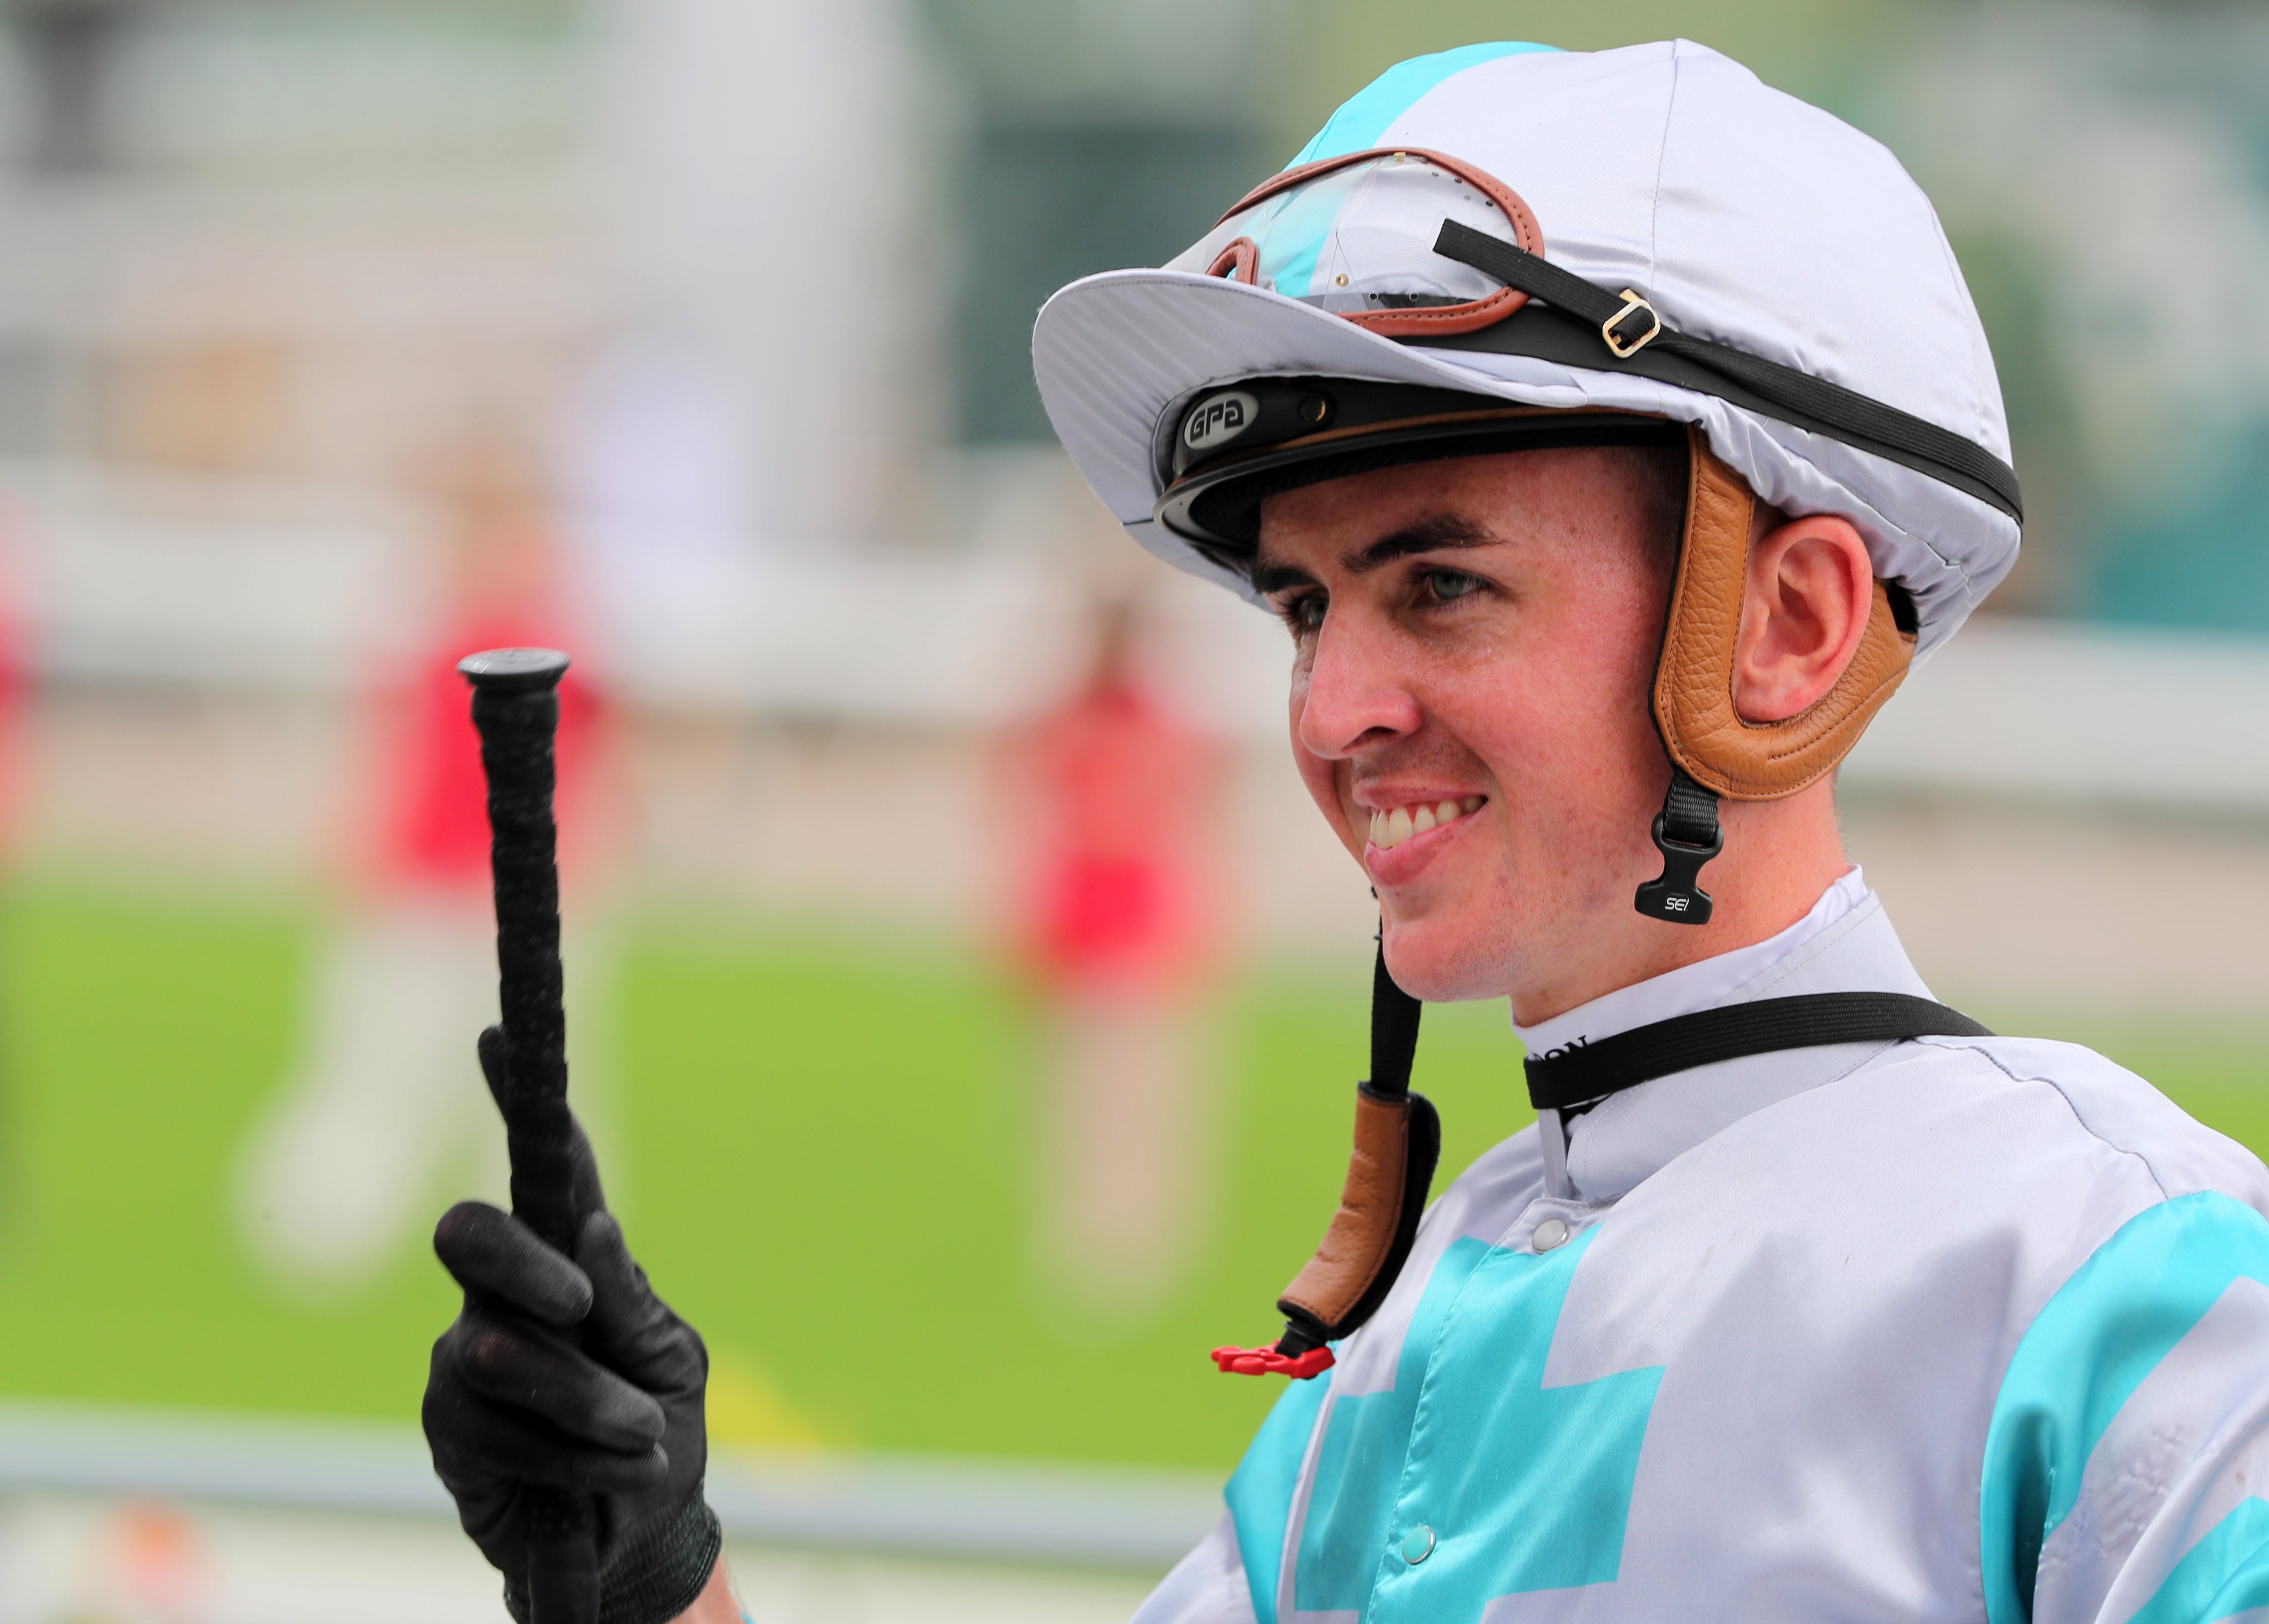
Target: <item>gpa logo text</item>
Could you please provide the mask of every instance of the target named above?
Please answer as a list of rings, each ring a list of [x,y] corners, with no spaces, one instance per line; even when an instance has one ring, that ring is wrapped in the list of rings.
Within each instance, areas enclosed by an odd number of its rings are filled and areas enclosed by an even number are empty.
[[[1193,409],[1184,422],[1181,437],[1187,449],[1201,451],[1234,439],[1253,422],[1258,411],[1258,401],[1244,391],[1227,391],[1209,397]]]

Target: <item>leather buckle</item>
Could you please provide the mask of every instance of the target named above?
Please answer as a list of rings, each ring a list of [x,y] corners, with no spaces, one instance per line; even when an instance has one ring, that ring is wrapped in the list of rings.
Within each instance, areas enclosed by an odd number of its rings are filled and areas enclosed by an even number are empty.
[[[1627,287],[1620,292],[1626,303],[1601,325],[1602,336],[1611,352],[1619,359],[1629,359],[1661,332],[1663,325],[1659,314],[1648,300],[1635,291]],[[1629,317],[1640,311],[1644,312],[1651,324],[1645,332],[1627,343],[1618,336],[1618,329]]]

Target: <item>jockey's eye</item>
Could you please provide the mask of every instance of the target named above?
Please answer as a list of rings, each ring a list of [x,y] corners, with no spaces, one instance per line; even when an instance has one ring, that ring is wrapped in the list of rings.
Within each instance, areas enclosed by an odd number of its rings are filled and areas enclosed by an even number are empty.
[[[1436,602],[1451,602],[1465,597],[1483,586],[1480,578],[1467,572],[1448,568],[1432,567],[1423,572],[1422,581],[1428,594]]]
[[[1307,591],[1277,602],[1276,612],[1296,638],[1300,639],[1312,635],[1321,628],[1329,602],[1326,594],[1318,591]]]

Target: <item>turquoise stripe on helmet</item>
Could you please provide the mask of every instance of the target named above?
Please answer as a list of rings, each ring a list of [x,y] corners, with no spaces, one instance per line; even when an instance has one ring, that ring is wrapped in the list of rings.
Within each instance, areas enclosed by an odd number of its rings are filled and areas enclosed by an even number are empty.
[[[1277,1583],[1289,1528],[1292,1502],[1315,1420],[1332,1384],[1329,1375],[1292,1382],[1265,1419],[1224,1490],[1258,1624],[1276,1624]]]
[[[2269,1502],[2251,1496],[2231,1511],[2180,1559],[2151,1598],[2128,1619],[2125,1624],[2213,1624],[2256,1609],[2269,1608]]]
[[[2148,1376],[2239,1278],[2269,1284],[2269,1220],[2232,1196],[2209,1191],[2166,1200],[2128,1221],[2076,1270],[2027,1329],[2003,1379],[1989,1426],[1981,1487],[1981,1560],[1990,1624],[2022,1624],[2029,1619],[2041,1547],[2076,1502],[2087,1463],[2112,1420]]]
[[[1408,60],[1391,67],[1341,106],[1287,167],[1375,147],[1389,127],[1443,82],[1469,68],[1511,55],[1556,51],[1557,48],[1529,42],[1499,41],[1475,44]],[[1263,249],[1261,273],[1279,292],[1297,299],[1312,292],[1318,261],[1336,215],[1336,203],[1309,198],[1307,209],[1301,208],[1301,194],[1283,199],[1254,235]]]
[[[1446,79],[1471,67],[1511,55],[1556,51],[1558,48],[1531,42],[1499,41],[1475,44],[1407,60],[1388,69],[1337,109],[1325,125],[1287,167],[1377,146],[1386,129]]]

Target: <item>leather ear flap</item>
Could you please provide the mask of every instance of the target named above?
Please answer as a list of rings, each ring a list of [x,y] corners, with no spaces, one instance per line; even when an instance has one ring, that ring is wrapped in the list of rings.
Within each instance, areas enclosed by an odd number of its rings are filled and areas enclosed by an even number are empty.
[[[1733,698],[1733,668],[1741,617],[1755,498],[1740,475],[1711,454],[1700,427],[1689,427],[1689,487],[1685,530],[1653,691],[1653,713],[1672,760],[1704,787],[1731,800],[1767,801],[1797,794],[1832,771],[1903,679],[1911,661],[1916,639],[1898,628],[1884,583],[1876,580],[1868,623],[1852,661],[1829,692],[1798,715],[1778,722],[1751,723],[1740,718]]]

